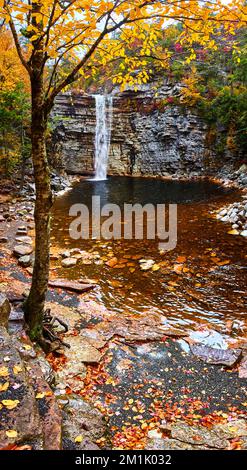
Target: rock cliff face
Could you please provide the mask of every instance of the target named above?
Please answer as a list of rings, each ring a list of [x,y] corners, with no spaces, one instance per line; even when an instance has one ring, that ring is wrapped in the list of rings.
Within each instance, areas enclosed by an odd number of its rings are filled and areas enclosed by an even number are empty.
[[[180,176],[207,175],[218,174],[222,167],[222,160],[217,156],[209,142],[207,125],[203,121],[203,119],[190,109],[174,106],[159,107],[152,96],[140,92],[137,93],[126,92],[120,95],[115,96],[113,104],[113,113],[112,134],[108,168],[108,174],[125,175],[166,176],[171,175]],[[94,170],[94,141],[96,117],[94,97],[86,95],[61,94],[57,99],[53,113],[53,125],[54,129],[50,151],[53,167],[71,174],[91,174]],[[226,154],[224,158],[224,165],[232,166],[234,162],[233,156]]]

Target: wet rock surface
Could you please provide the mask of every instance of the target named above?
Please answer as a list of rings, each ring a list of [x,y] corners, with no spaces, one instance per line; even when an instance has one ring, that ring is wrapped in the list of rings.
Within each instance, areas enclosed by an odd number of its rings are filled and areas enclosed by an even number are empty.
[[[106,423],[103,415],[89,404],[75,395],[69,395],[68,402],[63,406],[62,404],[63,420],[63,449],[68,450],[76,449],[77,450],[100,450],[96,442],[106,434]],[[63,402],[62,396],[58,401]]]
[[[19,353],[17,344],[15,339],[9,336],[5,328],[1,327],[0,332],[0,409],[1,418],[0,433],[0,448],[10,449],[27,444],[30,449],[59,449],[61,438],[61,418],[59,409],[52,392],[48,385],[44,380],[42,372],[38,365],[32,364],[32,358],[28,358],[22,359]],[[27,343],[26,348],[30,347]]]
[[[55,279],[57,280],[53,280],[49,281],[49,285],[52,287],[62,288],[66,290],[79,292],[80,293],[86,292],[94,288],[96,286],[92,284],[90,284],[77,282],[64,279]]]
[[[183,422],[171,425],[169,431],[170,437],[165,437],[158,439],[149,438],[145,449],[150,450],[211,450],[230,449],[231,439],[241,438],[246,439],[247,425],[246,420],[240,419],[238,420],[233,420],[227,423],[214,425],[209,428],[201,426],[191,426]]]
[[[8,327],[9,315],[10,315],[11,307],[8,299],[5,295],[0,293],[0,324],[1,328],[2,326],[6,328]]]

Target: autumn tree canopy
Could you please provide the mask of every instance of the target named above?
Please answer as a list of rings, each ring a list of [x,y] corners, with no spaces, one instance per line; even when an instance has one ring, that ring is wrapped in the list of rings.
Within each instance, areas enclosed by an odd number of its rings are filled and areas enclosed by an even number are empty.
[[[235,30],[246,24],[246,8],[242,0],[225,1],[169,0],[160,1],[150,0],[117,0],[113,1],[59,0],[0,0],[0,11],[6,25],[7,23],[13,35],[20,60],[30,75],[32,71],[32,63],[34,52],[38,48],[43,51],[42,66],[47,66],[45,81],[45,97],[49,110],[57,93],[64,89],[81,75],[89,74],[94,75],[98,66],[122,57],[122,69],[115,78],[115,82],[123,86],[147,81],[150,71],[144,70],[147,63],[147,57],[152,55],[158,59],[161,67],[167,65],[168,50],[156,51],[156,45],[166,25],[179,21],[182,26],[180,42],[185,43],[190,47],[190,56],[187,60],[194,59],[194,45],[199,44],[212,49],[217,47],[216,36],[225,32],[235,34]],[[138,44],[140,45],[132,55],[127,53]],[[139,69],[139,73],[134,75],[132,71]],[[66,61],[65,71],[61,66]]]

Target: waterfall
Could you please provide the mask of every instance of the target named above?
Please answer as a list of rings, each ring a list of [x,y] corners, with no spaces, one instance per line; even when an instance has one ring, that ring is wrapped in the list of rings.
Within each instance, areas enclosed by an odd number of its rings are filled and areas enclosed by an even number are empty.
[[[111,136],[112,114],[112,106],[113,100],[112,96],[106,95],[94,95],[95,99],[96,111],[96,119],[95,142],[95,180],[105,180],[107,177],[107,168],[108,158],[110,146]]]

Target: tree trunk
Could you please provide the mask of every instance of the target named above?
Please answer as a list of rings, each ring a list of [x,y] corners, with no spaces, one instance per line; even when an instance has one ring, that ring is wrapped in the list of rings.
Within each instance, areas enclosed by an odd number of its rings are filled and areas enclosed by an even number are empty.
[[[44,107],[43,79],[39,64],[37,64],[37,73],[34,72],[31,82],[32,92],[32,157],[36,190],[35,214],[34,212],[36,233],[35,240],[35,260],[33,272],[31,289],[27,300],[24,307],[25,313],[25,319],[29,327],[29,334],[32,339],[39,340],[42,335],[42,324],[45,299],[48,285],[49,267],[50,222],[50,210],[52,203],[52,196],[50,184],[50,177],[46,151],[46,142],[47,118]]]

